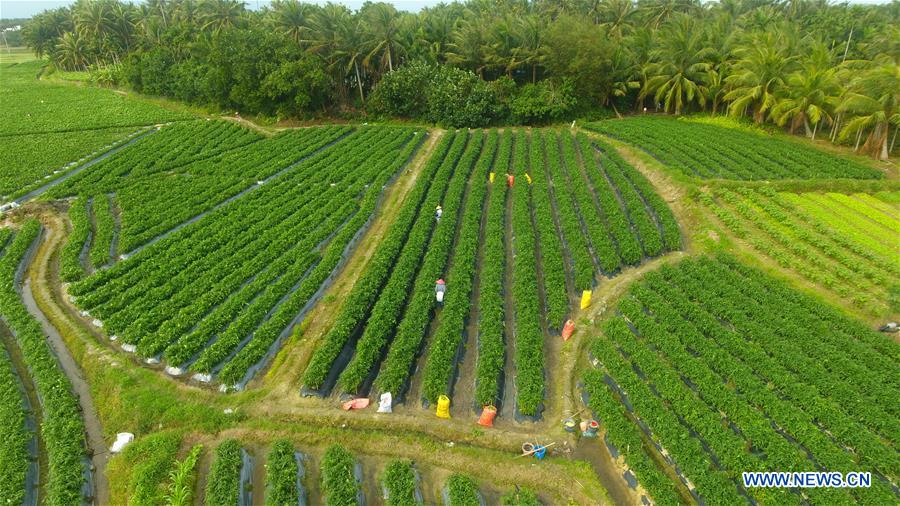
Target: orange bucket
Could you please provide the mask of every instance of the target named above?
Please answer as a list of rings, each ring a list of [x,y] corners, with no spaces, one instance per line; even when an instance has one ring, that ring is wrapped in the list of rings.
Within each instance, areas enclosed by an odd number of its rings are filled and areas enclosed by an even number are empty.
[[[488,405],[490,406],[484,406],[482,413],[477,423],[480,425],[487,427],[493,427],[493,422],[497,412],[496,407]]]

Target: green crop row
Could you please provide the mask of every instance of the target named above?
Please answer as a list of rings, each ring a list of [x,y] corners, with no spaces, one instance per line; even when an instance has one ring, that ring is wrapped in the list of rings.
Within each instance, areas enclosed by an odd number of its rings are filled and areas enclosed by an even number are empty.
[[[562,329],[566,315],[569,311],[569,297],[566,284],[566,267],[564,259],[562,242],[554,220],[549,187],[545,167],[546,163],[546,150],[544,134],[539,130],[532,130],[531,135],[528,172],[533,181],[531,192],[534,216],[542,260],[543,285],[546,302],[546,317],[548,325],[551,329]]]
[[[545,388],[544,373],[544,355],[543,351],[544,337],[541,324],[542,308],[538,291],[536,244],[536,239],[531,213],[531,186],[522,181],[512,188],[512,241],[511,248],[513,253],[512,272],[512,293],[515,318],[514,358],[516,370],[515,378],[517,393],[516,399],[518,411],[525,415],[536,415],[543,401]],[[527,138],[524,131],[520,130],[516,134],[515,151],[512,166],[517,167],[527,167]]]
[[[111,253],[114,230],[115,226],[113,212],[114,200],[105,195],[100,194],[93,197],[93,203],[92,207],[94,219],[94,233],[89,256],[91,264],[96,268],[103,266],[111,261]]]
[[[78,197],[71,205],[69,209],[69,216],[72,223],[72,230],[67,237],[67,241],[60,254],[60,278],[64,281],[70,282],[80,280],[84,275],[84,270],[81,261],[81,254],[90,233],[89,202],[86,197]]]
[[[334,445],[327,449],[321,461],[321,489],[325,506],[350,506],[359,504],[359,497],[361,493],[360,485],[356,479],[355,470],[356,463],[352,454],[340,445]]]
[[[40,400],[42,413],[41,434],[47,452],[48,472],[46,479],[46,495],[48,504],[57,505],[77,504],[82,501],[82,486],[84,482],[85,434],[78,401],[72,392],[70,383],[54,355],[39,323],[30,314],[21,300],[15,286],[15,274],[28,250],[40,235],[41,227],[37,221],[30,221],[22,226],[0,261],[0,313],[14,336],[30,374]]]
[[[621,267],[621,260],[617,251],[611,235],[593,198],[591,188],[587,183],[582,172],[582,165],[577,148],[575,138],[569,133],[562,133],[561,140],[565,176],[563,176],[573,200],[575,206],[569,209],[577,215],[595,256],[603,272],[611,275]]]
[[[278,337],[336,269],[347,252],[348,245],[374,213],[382,190],[393,175],[404,165],[418,145],[410,141],[399,155],[381,158],[381,163],[371,163],[371,166],[381,168],[381,174],[370,185],[361,202],[357,211],[348,223],[344,225],[330,241],[320,261],[299,286],[256,331],[251,339],[223,369],[220,380],[226,384],[234,384],[245,375],[252,366],[262,360]]]
[[[544,135],[546,148],[547,174],[556,206],[556,212],[559,222],[563,240],[569,252],[573,265],[574,288],[578,291],[591,289],[594,283],[594,267],[593,258],[586,239],[582,231],[574,201],[571,195],[562,163],[562,157],[558,135],[551,131]]]
[[[320,388],[328,375],[333,364],[351,335],[369,314],[387,280],[406,241],[407,236],[421,208],[424,213],[430,214],[433,210],[422,207],[422,203],[430,192],[430,185],[454,141],[455,134],[447,133],[436,148],[432,157],[423,169],[387,235],[383,238],[362,276],[357,282],[344,304],[332,327],[316,350],[304,374],[303,384],[310,388]]]
[[[266,487],[265,502],[267,506],[278,506],[297,505],[300,498],[300,492],[298,488],[298,479],[299,469],[293,444],[288,440],[278,440],[273,444],[268,456],[266,466]]]
[[[604,153],[603,167],[610,182],[621,197],[625,207],[624,211],[633,227],[632,237],[640,240],[639,247],[643,248],[644,257],[657,257],[663,250],[663,243],[660,230],[642,196],[623,172],[623,166],[627,165],[614,151],[610,150]],[[583,150],[589,151],[593,149],[585,135],[579,135]]]
[[[448,502],[447,506],[480,506],[482,503],[477,483],[471,476],[460,474],[453,474],[448,478],[446,488],[447,488],[446,495]]]
[[[866,503],[879,504],[893,501],[890,486],[876,476],[896,476],[899,462],[890,445],[900,434],[895,400],[900,394],[900,382],[892,372],[898,365],[898,347],[827,307],[727,257],[682,262],[647,275],[618,306],[621,316],[604,324],[605,337],[595,340],[593,353],[628,396],[628,403],[695,486],[705,502],[726,500],[723,493],[736,492],[742,470],[874,471],[873,487],[859,489],[817,489],[804,491],[812,504]],[[607,424],[625,429],[599,373],[592,373],[588,387],[594,409],[607,412]],[[760,502],[797,503],[801,497],[786,490],[750,489],[745,491]],[[708,468],[705,452],[712,452],[718,463],[714,469]],[[653,488],[660,485],[658,478],[649,478]]]
[[[25,426],[26,416],[23,392],[13,369],[13,364],[5,349],[0,346],[0,424],[3,428],[3,437],[0,441],[0,504],[22,504],[25,498],[26,484],[26,476],[29,465],[29,454],[28,445],[33,435]],[[0,234],[0,244],[5,243],[9,235],[9,229],[1,229]]]
[[[444,260],[438,259],[429,264],[428,259],[437,256],[446,259],[451,243],[458,213],[475,156],[480,148],[480,143],[469,142],[469,135],[462,133],[456,135],[447,156],[432,181],[430,190],[410,231],[400,255],[394,263],[391,274],[370,313],[352,359],[339,377],[338,384],[343,391],[357,393],[362,383],[370,374],[382,356],[389,337],[395,333],[414,284],[419,285],[426,282],[435,282],[443,269]],[[439,228],[433,210],[440,204],[445,209]],[[430,272],[420,271],[430,280],[418,280],[415,275],[426,265]]]
[[[608,442],[621,450],[626,463],[635,474],[640,484],[658,504],[677,504],[681,502],[673,482],[657,464],[644,448],[645,444],[638,426],[628,418],[622,402],[614,398],[600,370],[587,370],[584,377],[585,390],[588,395],[588,405],[603,426]]]
[[[389,506],[410,506],[423,503],[417,497],[417,482],[415,472],[411,461],[405,460],[393,460],[386,466],[382,480],[385,493],[385,504]]]
[[[441,310],[441,322],[432,339],[425,365],[423,384],[424,396],[434,402],[440,394],[448,393],[453,372],[453,359],[460,345],[467,317],[471,307],[471,295],[473,291],[482,216],[489,184],[488,179],[498,142],[498,133],[494,129],[488,133],[474,171],[471,185],[462,217],[462,223],[446,279],[449,289],[444,300],[444,306]],[[395,351],[392,347],[376,385],[383,391],[395,392],[401,388],[410,372],[413,358],[408,351]],[[392,357],[402,355],[407,367],[405,371],[401,371],[401,366],[393,366],[389,369],[386,365],[394,363]],[[435,294],[428,292],[428,300],[433,300]],[[404,347],[405,340],[400,342],[400,348]],[[418,341],[424,340],[424,333]],[[430,282],[429,288],[434,289]],[[497,183],[495,188],[503,183]]]
[[[589,124],[587,128],[635,144],[665,163],[689,175],[705,178],[743,179],[750,180],[834,178],[873,179],[883,177],[879,171],[850,160],[828,154],[815,148],[752,132],[675,119],[654,117],[634,117],[623,120],[611,120]]]
[[[115,128],[80,132],[46,133],[20,135],[3,137],[4,147],[0,154],[0,196],[4,196],[3,200],[22,197],[27,194],[70,172],[77,170],[80,166],[141,134],[143,130]]]
[[[436,305],[435,290],[436,280],[445,277],[455,235],[461,220],[461,234],[468,234],[465,238],[461,235],[457,246],[458,250],[464,241],[477,248],[478,225],[488,165],[482,162],[484,154],[483,132],[475,131],[460,158],[446,195],[441,204],[445,213],[436,226],[415,281],[410,301],[388,350],[375,382],[380,391],[399,393],[408,379],[412,365],[421,346]],[[465,208],[461,214],[463,200],[470,174],[473,182]],[[454,292],[458,290],[466,292],[464,281],[456,285],[456,279],[447,276]],[[450,303],[449,295],[445,302],[445,313]],[[470,273],[474,272],[474,266],[470,265]],[[425,205],[426,212],[431,208]]]
[[[481,406],[499,404],[500,378],[503,369],[505,352],[504,335],[512,330],[505,327],[506,306],[504,296],[510,288],[505,286],[504,274],[507,267],[507,203],[509,190],[502,177],[493,184],[489,197],[487,220],[485,225],[480,277],[479,312],[475,382],[475,400]],[[512,173],[512,156],[513,136],[511,130],[505,130],[494,163],[494,174]],[[438,395],[444,392],[428,391],[429,400],[436,401]],[[446,358],[436,356],[434,368],[439,369],[448,367],[437,362]]]
[[[622,208],[616,194],[618,188],[620,195],[625,196],[621,186],[610,181],[615,168],[610,160],[605,158],[599,163],[595,151],[586,136],[578,135],[578,141],[588,178],[591,183],[606,224],[615,240],[622,263],[629,265],[637,265],[643,258],[642,246],[629,218],[633,210],[630,206],[627,210]]]
[[[222,442],[216,449],[214,458],[207,478],[205,498],[205,504],[212,506],[232,506],[239,503],[241,473],[243,462],[242,449],[239,440],[229,439]]]
[[[193,504],[193,499],[194,487],[197,477],[197,466],[203,446],[198,444],[194,446],[183,460],[176,462],[169,475],[170,482],[165,497],[166,506],[189,506]]]

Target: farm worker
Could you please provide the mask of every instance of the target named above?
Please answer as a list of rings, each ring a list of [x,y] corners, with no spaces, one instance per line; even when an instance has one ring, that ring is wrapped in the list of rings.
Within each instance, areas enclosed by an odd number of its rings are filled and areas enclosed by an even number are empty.
[[[436,295],[436,299],[438,303],[442,303],[446,290],[446,285],[443,279],[439,279],[436,283],[435,288]]]
[[[506,174],[507,178],[507,183],[509,188],[512,188],[514,184],[514,180],[515,176],[510,174]]]
[[[442,215],[443,211],[441,206],[439,204],[436,208],[435,215],[437,221],[439,221]]]

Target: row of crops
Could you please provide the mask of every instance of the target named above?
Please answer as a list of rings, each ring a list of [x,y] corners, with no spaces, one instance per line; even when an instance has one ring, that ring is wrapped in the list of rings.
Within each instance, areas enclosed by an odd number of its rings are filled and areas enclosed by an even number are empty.
[[[349,127],[335,127],[289,132],[265,140],[246,129],[226,121],[192,121],[165,126],[158,132],[144,137],[134,144],[71,178],[47,192],[47,196],[54,199],[102,194],[115,195],[116,203],[121,212],[120,252],[127,255],[175,228],[234,199],[286,171],[299,161],[307,158],[350,132]]]
[[[637,116],[619,120],[610,120],[588,124],[586,128],[640,147],[662,163],[693,177],[750,180],[831,178],[876,179],[884,176],[881,172],[851,160],[829,154],[802,144],[741,129],[731,129],[703,123],[662,117]]]
[[[0,352],[0,417],[4,424],[0,447],[0,502],[7,504],[21,504],[27,494],[33,496],[26,486],[32,455],[29,446],[34,428],[26,425],[25,399],[19,381],[32,385],[40,406],[40,423],[39,436],[46,454],[47,476],[41,476],[41,483],[45,485],[46,503],[51,504],[81,504],[85,481],[86,465],[85,431],[78,401],[72,391],[70,382],[61,368],[39,324],[27,310],[20,296],[18,287],[22,270],[41,233],[41,225],[36,221],[28,221],[14,234],[8,229],[0,230],[0,244],[5,244],[0,261],[0,314],[12,337]],[[27,372],[27,377],[17,378],[6,352],[11,352],[18,356]],[[35,484],[33,475],[29,483]]]
[[[880,198],[864,194],[812,193],[780,193],[770,189],[719,189],[699,194],[699,199],[723,225],[725,229],[740,240],[745,241],[759,254],[840,299],[848,302],[868,318],[900,312],[900,292],[897,238],[900,233],[900,210],[888,201],[898,193],[886,193]]]
[[[658,504],[672,504],[688,500],[711,504],[893,504],[900,497],[894,484],[900,474],[900,459],[895,449],[900,433],[900,381],[896,373],[900,364],[900,346],[832,308],[727,256],[687,260],[645,275],[619,303],[616,316],[605,322],[591,349],[593,368],[584,375],[587,402],[606,431],[607,443],[624,451],[625,462]],[[744,488],[741,476],[742,471],[803,471],[872,472],[870,488],[806,489]]]
[[[54,83],[35,79],[40,72],[43,62],[3,64],[0,73],[0,92],[4,98],[4,105],[0,113],[0,136],[3,140],[4,149],[0,153],[0,195],[4,201],[21,196],[99,156],[104,152],[131,139],[149,125],[172,121],[190,119],[187,114],[167,110],[146,102],[119,94],[111,90]]]
[[[178,438],[165,435],[149,437],[157,439],[151,452],[160,458],[152,466],[142,467],[143,473],[133,485],[130,498],[132,502],[160,503],[180,506],[198,502],[212,506],[263,503],[273,506],[312,504],[342,506],[361,505],[374,500],[389,506],[407,506],[421,504],[442,504],[448,506],[479,506],[486,503],[478,484],[472,477],[464,474],[452,474],[441,484],[424,483],[419,471],[412,461],[404,459],[387,460],[373,476],[377,483],[367,483],[363,463],[351,452],[339,445],[333,445],[317,456],[298,450],[290,440],[275,440],[265,452],[264,464],[257,462],[263,453],[256,454],[243,447],[241,441],[234,439],[223,440],[212,452],[212,459],[201,498],[194,497],[199,469],[198,462],[205,448],[199,444],[190,448],[182,459],[178,459]],[[528,489],[517,489],[499,496],[500,505],[508,506],[536,506],[541,504],[536,494]],[[264,485],[253,482],[256,466],[264,465]],[[125,459],[135,458],[130,452],[126,452]]]
[[[453,131],[445,133],[390,228],[312,357],[302,378],[304,392],[322,395],[334,390],[355,395],[390,393],[395,400],[420,399],[430,403],[461,388],[472,398],[472,409],[515,402],[517,412],[530,417],[541,413],[545,393],[544,340],[561,329],[575,295],[590,289],[604,276],[613,276],[623,268],[681,247],[680,233],[671,211],[640,174],[605,145],[568,132],[508,129],[504,131]],[[462,353],[476,353],[474,383],[456,386]],[[510,363],[515,365],[515,394],[503,391],[503,371]],[[447,295],[440,305],[435,296],[436,280],[446,279]],[[438,205],[444,210],[439,220],[434,213]],[[475,336],[469,329],[470,320],[476,322]]]
[[[424,135],[410,128],[363,128],[352,130],[338,127],[297,131],[272,139],[277,155],[261,168],[253,164],[263,140],[233,154],[242,158],[230,167],[236,175],[252,166],[274,175],[263,184],[252,184],[249,191],[156,241],[132,256],[69,286],[69,293],[85,314],[99,321],[112,340],[151,363],[164,362],[171,374],[190,373],[202,381],[218,380],[224,385],[241,387],[271,355],[290,328],[318,296],[370,220],[385,187],[412,156]],[[116,195],[123,214],[119,250],[124,249],[127,208],[120,193]]]

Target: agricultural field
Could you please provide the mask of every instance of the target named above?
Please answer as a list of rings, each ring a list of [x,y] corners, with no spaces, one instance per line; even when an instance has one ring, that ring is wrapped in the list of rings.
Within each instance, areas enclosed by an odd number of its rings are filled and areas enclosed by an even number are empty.
[[[167,110],[136,99],[127,97],[110,90],[49,82],[35,79],[42,71],[43,64],[35,61],[0,64],[0,93],[5,98],[0,114],[0,135],[4,148],[0,153],[0,203],[19,198],[101,156],[105,153],[132,140],[152,125],[191,118],[186,114]]]
[[[661,117],[640,116],[619,120],[610,120],[588,124],[586,128],[639,147],[665,165],[673,168],[688,176],[704,179],[765,180],[830,178],[853,179],[877,179],[883,177],[883,173],[854,161],[836,156],[793,142],[744,129],[724,128],[706,123]]]
[[[798,275],[809,283],[841,300],[845,300],[866,317],[887,317],[900,314],[900,285],[898,279],[900,264],[897,259],[900,254],[900,208],[888,201],[897,197],[897,192],[883,194],[884,200],[865,194],[818,193],[810,192],[801,193],[779,192],[770,189],[756,190],[741,188],[737,189],[720,189],[700,194],[699,200],[710,209],[726,231],[752,247],[756,254]]]
[[[229,153],[202,158],[205,137],[191,138],[200,141],[199,162],[183,164],[193,145],[178,149],[184,156],[171,160],[154,157],[155,151],[139,151],[148,157],[135,162],[130,149],[108,159],[99,171],[111,179],[113,187],[89,182],[96,172],[86,173],[61,192],[87,187],[112,191],[113,201],[103,193],[87,201],[92,219],[83,219],[84,198],[75,199],[74,237],[84,238],[86,228],[90,249],[73,242],[66,245],[67,265],[84,265],[94,272],[67,289],[77,307],[103,329],[110,340],[152,364],[162,363],[172,375],[190,374],[203,383],[215,379],[224,386],[241,388],[272,354],[293,323],[300,318],[345,257],[377,206],[383,187],[396,175],[420,144],[422,132],[407,128],[326,128],[301,130],[262,140]],[[162,183],[156,179],[182,177],[191,186],[165,185],[183,206],[162,208],[170,197],[158,191],[140,207],[130,206],[129,185],[140,188]],[[216,126],[201,125],[211,139],[223,137]],[[135,237],[149,237],[147,230],[158,235],[144,248]],[[121,225],[118,232],[110,208],[118,206]],[[105,269],[120,250],[126,258]],[[134,223],[156,226],[134,233]],[[241,137],[225,135],[226,141],[239,142]],[[218,124],[230,131],[241,127]],[[166,221],[180,217],[182,225]]]
[[[845,158],[805,144],[702,118],[636,117],[572,126],[447,129],[424,125],[330,124],[298,128],[262,127],[244,119],[183,114],[110,90],[36,79],[40,63],[4,64],[0,87],[14,97],[0,127],[3,203],[14,201],[0,216],[0,425],[0,504],[280,505],[289,504],[481,505],[656,504],[893,504],[899,502],[900,350],[896,335],[875,330],[900,316],[900,187],[888,164]],[[861,488],[772,488],[744,486],[743,471],[871,472],[872,486]]]
[[[527,417],[540,417],[546,394],[546,342],[561,330],[576,297],[646,259],[681,248],[680,232],[671,211],[646,180],[607,146],[564,130],[447,131],[387,234],[307,365],[302,382],[305,393],[323,395],[331,392],[378,396],[388,392],[397,401],[435,403],[443,395],[462,405],[462,411],[479,411],[486,406],[509,408],[499,412]],[[434,293],[437,279],[446,279],[446,299],[439,304]],[[444,210],[439,220],[434,213],[438,205]]]
[[[321,504],[343,506],[370,504],[402,505],[441,504],[466,506],[480,503],[486,499],[492,504],[508,506],[531,506],[541,504],[536,493],[528,488],[504,489],[481,483],[471,476],[402,459],[375,459],[357,454],[341,445],[331,445],[322,449],[298,448],[288,439],[277,439],[268,447],[251,446],[238,439],[225,439],[213,449],[199,443],[180,450],[171,435],[156,439],[152,454],[160,465],[144,468],[160,475],[160,483],[136,481],[134,488],[142,490],[141,497],[146,501],[161,500],[168,504],[190,504],[194,493],[200,489],[207,505],[249,504],[283,505],[290,504],[308,504],[313,493],[321,496]],[[205,484],[201,490],[198,482],[199,464],[205,454],[211,462]],[[140,458],[133,449],[122,454],[124,459]]]
[[[585,392],[590,406],[607,425],[607,444],[620,448],[643,448],[644,452],[627,452],[625,460],[658,503],[668,504],[687,499],[713,504],[771,503],[776,504],[889,504],[897,501],[895,484],[900,464],[895,446],[900,430],[897,410],[900,346],[837,311],[728,256],[689,259],[646,275],[619,301],[616,316],[604,322],[590,349],[594,368],[585,374]],[[741,479],[742,471],[857,471],[873,473],[871,487],[848,489],[796,489],[744,488]],[[679,481],[668,479],[674,473]]]

